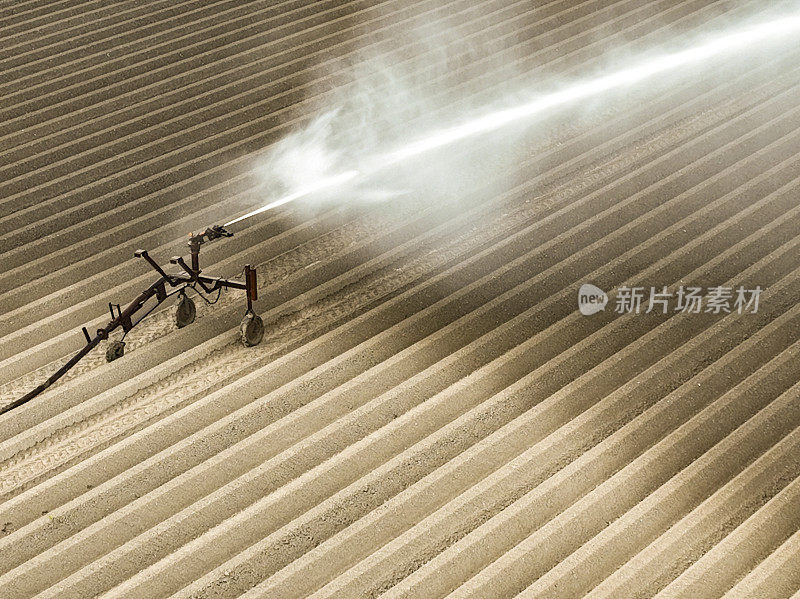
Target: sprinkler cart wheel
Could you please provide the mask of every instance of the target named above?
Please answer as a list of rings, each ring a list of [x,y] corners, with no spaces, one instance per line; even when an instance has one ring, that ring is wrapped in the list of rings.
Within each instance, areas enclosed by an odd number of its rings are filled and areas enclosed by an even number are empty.
[[[185,294],[186,293],[181,292],[179,301],[175,313],[175,321],[178,328],[182,328],[194,322],[196,315],[196,307],[194,301]]]
[[[240,328],[241,339],[244,346],[249,347],[255,346],[259,344],[263,338],[264,332],[264,326],[262,318],[249,310],[243,318]]]
[[[108,346],[106,353],[107,362],[111,362],[123,356],[124,354],[125,342],[121,341],[111,341]]]

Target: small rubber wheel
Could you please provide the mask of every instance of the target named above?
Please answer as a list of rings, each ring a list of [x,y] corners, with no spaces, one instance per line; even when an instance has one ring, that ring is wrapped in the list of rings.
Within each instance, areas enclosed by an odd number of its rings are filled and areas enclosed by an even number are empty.
[[[240,331],[242,343],[246,346],[250,347],[258,345],[263,338],[264,332],[264,325],[261,317],[252,312],[247,312],[244,317],[240,326]]]
[[[180,299],[176,308],[175,317],[175,321],[178,328],[182,328],[194,322],[196,315],[196,307],[194,301],[183,293],[181,293]]]
[[[123,356],[124,354],[125,342],[121,341],[111,341],[107,347],[106,356],[107,361],[111,362]]]

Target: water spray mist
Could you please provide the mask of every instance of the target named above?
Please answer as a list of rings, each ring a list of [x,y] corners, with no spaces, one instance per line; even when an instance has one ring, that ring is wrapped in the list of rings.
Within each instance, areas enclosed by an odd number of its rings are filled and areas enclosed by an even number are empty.
[[[494,111],[458,125],[430,133],[406,145],[376,157],[358,170],[349,170],[334,176],[326,177],[306,187],[298,189],[279,199],[228,222],[225,227],[280,206],[322,191],[328,190],[369,177],[397,164],[472,137],[493,132],[514,123],[522,122],[544,111],[636,84],[661,74],[708,60],[761,42],[772,41],[800,31],[800,14],[791,14],[777,19],[731,33],[682,51],[659,56],[637,65],[583,81],[556,92],[542,96],[512,107]]]

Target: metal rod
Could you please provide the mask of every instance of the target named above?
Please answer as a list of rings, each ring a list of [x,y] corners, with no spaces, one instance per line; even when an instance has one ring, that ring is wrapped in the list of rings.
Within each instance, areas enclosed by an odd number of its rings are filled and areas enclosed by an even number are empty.
[[[171,286],[175,286],[172,282],[172,277],[169,275],[151,258],[146,250],[138,250],[133,254],[137,257],[143,258],[149,263],[152,268],[158,272],[165,281],[169,282]]]
[[[250,264],[246,264],[244,269],[245,273],[245,283],[247,299],[247,306],[248,312],[253,312],[252,303],[257,300],[257,276],[256,271]]]

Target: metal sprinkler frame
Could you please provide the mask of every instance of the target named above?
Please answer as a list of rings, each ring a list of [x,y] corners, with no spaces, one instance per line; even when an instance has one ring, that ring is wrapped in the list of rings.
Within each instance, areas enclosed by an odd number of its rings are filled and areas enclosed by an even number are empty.
[[[1,414],[30,401],[52,385],[104,340],[109,339],[111,333],[120,328],[124,331],[123,337],[155,309],[170,297],[177,294],[181,297],[175,313],[176,324],[180,329],[195,320],[196,308],[192,299],[186,295],[186,289],[191,288],[203,298],[216,292],[220,293],[223,288],[244,290],[246,294],[247,309],[240,327],[241,342],[247,347],[258,345],[263,338],[264,328],[262,319],[253,311],[253,302],[257,300],[257,280],[256,269],[249,264],[244,266],[244,282],[202,274],[199,258],[201,246],[207,242],[234,235],[220,225],[214,225],[199,233],[190,234],[188,245],[190,249],[190,265],[180,256],[171,257],[170,263],[179,266],[184,272],[169,274],[151,258],[146,250],[137,250],[133,256],[145,260],[161,277],[146,289],[123,310],[119,304],[108,303],[112,319],[92,337],[85,326],[82,328],[87,344],[45,381],[20,398],[0,408]],[[125,343],[122,339],[111,343],[106,352],[106,359],[110,362],[123,356]],[[140,318],[134,320],[134,316],[152,299],[156,300]]]

